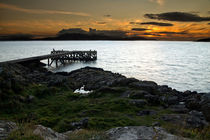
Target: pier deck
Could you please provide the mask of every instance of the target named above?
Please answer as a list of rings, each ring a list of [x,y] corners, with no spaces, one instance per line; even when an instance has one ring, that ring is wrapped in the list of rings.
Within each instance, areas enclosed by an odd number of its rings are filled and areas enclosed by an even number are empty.
[[[35,62],[47,59],[48,61],[48,66],[49,66],[54,62],[55,62],[57,67],[59,61],[61,64],[65,64],[66,62],[73,61],[93,61],[97,60],[97,51],[93,50],[95,51],[70,51],[58,50],[54,50],[50,52],[52,53],[50,54],[44,55],[31,57],[27,58],[25,58],[13,60],[2,62],[0,62],[0,64],[3,63],[26,63]]]

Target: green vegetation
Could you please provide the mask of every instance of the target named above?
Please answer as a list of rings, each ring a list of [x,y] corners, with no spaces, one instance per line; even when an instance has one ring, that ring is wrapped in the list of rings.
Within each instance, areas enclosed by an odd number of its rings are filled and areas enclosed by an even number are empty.
[[[33,134],[33,125],[29,124],[25,123],[27,124],[19,124],[18,129],[12,132],[6,140],[43,140],[41,137]]]
[[[85,118],[88,118],[88,123],[84,130],[80,132],[71,134],[70,138],[75,140],[79,139],[82,140],[86,138],[93,137],[100,137],[101,140],[105,139],[105,136],[102,135],[104,131],[114,127],[127,126],[136,126],[140,125],[151,126],[153,122],[158,122],[164,127],[172,133],[197,139],[203,139],[210,138],[209,133],[208,135],[209,128],[203,129],[203,131],[182,129],[177,126],[175,127],[171,124],[172,125],[167,124],[159,119],[161,115],[173,113],[172,111],[163,109],[162,107],[154,106],[146,106],[138,107],[133,104],[129,103],[130,98],[121,98],[120,93],[114,92],[95,92],[88,95],[82,95],[74,93],[71,89],[56,87],[48,87],[45,85],[38,85],[34,84],[23,88],[16,95],[16,92],[12,90],[10,91],[4,92],[0,98],[3,99],[5,98],[4,102],[0,102],[0,119],[5,119],[21,123],[37,124],[41,124],[47,127],[49,127],[59,132],[63,132],[76,129],[72,126],[72,122],[78,122]],[[32,130],[30,126],[25,126],[18,130],[15,131],[10,135],[9,140],[13,138],[24,140],[40,140],[40,138],[32,134]],[[137,116],[136,114],[140,111],[145,109],[155,110],[158,114],[146,116]],[[27,98],[32,95],[34,98],[30,100]],[[124,89],[120,89],[121,93],[122,93]],[[4,109],[2,108],[7,107]]]

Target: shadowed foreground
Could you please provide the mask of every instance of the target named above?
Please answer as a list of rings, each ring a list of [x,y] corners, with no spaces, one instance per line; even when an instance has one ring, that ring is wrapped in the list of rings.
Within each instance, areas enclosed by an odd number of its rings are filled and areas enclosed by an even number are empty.
[[[167,86],[161,86],[151,81],[140,81],[134,78],[127,78],[123,75],[117,74],[97,68],[86,67],[69,73],[66,72],[52,73],[43,68],[37,63],[25,66],[16,64],[2,64],[0,67],[0,121],[0,138],[13,139],[37,140],[44,139],[76,139],[80,140],[85,139],[120,139],[118,140],[131,139],[133,140],[138,139],[184,139],[183,137],[191,139],[210,139],[209,133],[210,129],[209,123],[210,119],[210,94],[200,93],[188,91],[184,92],[180,92]],[[73,91],[83,86],[85,84],[85,90],[94,91],[88,94],[84,94],[74,93]]]

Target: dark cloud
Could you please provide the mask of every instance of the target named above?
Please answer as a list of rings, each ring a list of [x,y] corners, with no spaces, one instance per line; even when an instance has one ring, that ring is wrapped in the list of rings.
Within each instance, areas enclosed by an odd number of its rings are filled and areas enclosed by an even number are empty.
[[[186,34],[188,33],[186,31],[180,32],[170,32],[164,31],[162,32],[157,32],[155,33],[162,34],[169,34],[167,35],[171,34],[169,35],[174,34],[183,34],[181,35]]]
[[[145,35],[153,35],[155,34],[147,33],[142,34]]]
[[[169,13],[153,14],[145,14],[144,17],[151,19],[164,20],[173,21],[188,22],[195,22],[210,21],[210,17],[201,17],[195,14],[183,12],[167,12]]]
[[[139,22],[131,22],[128,24],[142,24]]]
[[[169,23],[155,22],[144,22],[140,24],[145,25],[151,25],[164,26],[173,26],[173,24]]]
[[[108,22],[97,22],[97,24],[106,24]]]
[[[105,15],[103,16],[105,17],[111,17],[111,15],[109,14]]]
[[[148,30],[150,29],[142,28],[132,28],[132,31],[143,31]]]

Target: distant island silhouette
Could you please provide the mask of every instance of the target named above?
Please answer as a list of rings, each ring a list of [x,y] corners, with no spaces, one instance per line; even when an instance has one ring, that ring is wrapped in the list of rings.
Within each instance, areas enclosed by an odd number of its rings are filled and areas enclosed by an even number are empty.
[[[156,40],[154,39],[148,38],[132,35],[134,36],[128,36],[126,33],[128,32],[117,30],[98,30],[90,28],[89,27],[89,31],[86,31],[80,28],[71,28],[69,29],[64,29],[58,32],[56,36],[52,37],[39,38],[35,38],[33,35],[27,34],[19,34],[4,36],[1,37],[0,40],[5,41],[14,41],[21,40],[19,41],[34,40]]]

